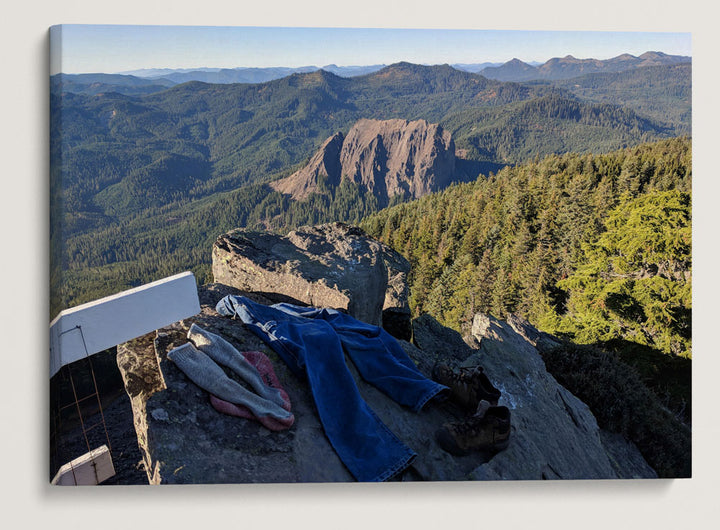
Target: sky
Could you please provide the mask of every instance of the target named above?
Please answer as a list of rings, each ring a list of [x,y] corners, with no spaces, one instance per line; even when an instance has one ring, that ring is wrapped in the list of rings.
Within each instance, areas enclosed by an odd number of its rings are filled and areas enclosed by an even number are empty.
[[[186,68],[287,67],[336,65],[341,66],[384,64],[406,61],[421,64],[504,62],[517,58],[526,62],[544,62],[550,58],[571,55],[577,58],[610,59],[626,52],[636,56],[648,51],[659,51],[674,55],[691,55],[691,33],[658,32],[474,30],[449,29],[323,28],[256,27],[116,25],[61,25],[61,31],[51,30],[51,49],[62,53],[51,53],[51,73],[116,73],[149,68]]]

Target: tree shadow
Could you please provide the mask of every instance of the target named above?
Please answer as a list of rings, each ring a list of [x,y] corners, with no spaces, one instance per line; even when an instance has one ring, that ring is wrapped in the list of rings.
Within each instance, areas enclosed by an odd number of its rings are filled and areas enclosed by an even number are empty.
[[[470,182],[476,180],[479,175],[489,176],[492,173],[496,173],[506,166],[506,164],[486,161],[481,161],[457,158],[456,161],[456,180],[463,182]]]
[[[690,426],[692,417],[692,359],[670,355],[644,345],[621,339],[614,339],[609,341],[596,344],[596,346],[614,354],[619,360],[635,369],[641,377],[648,388],[654,392],[665,406],[675,414],[684,423]]]

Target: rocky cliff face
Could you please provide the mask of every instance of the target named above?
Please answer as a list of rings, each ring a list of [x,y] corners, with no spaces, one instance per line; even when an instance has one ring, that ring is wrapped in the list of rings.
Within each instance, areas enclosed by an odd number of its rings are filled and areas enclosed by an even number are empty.
[[[260,303],[270,304],[295,298],[267,290],[273,287],[280,292],[293,275],[302,276],[302,269],[289,266],[297,256],[312,249],[339,259],[336,247],[345,244],[343,259],[352,264],[358,277],[372,273],[384,261],[379,250],[374,261],[361,259],[370,247],[381,245],[350,226],[313,227],[268,246],[261,241],[263,236],[244,233],[245,243],[234,247],[235,252],[256,252],[258,246],[275,251],[275,260],[289,265],[282,273],[268,273],[262,284],[243,283],[242,290],[219,282],[199,288],[202,313],[118,348],[118,360],[133,407],[135,426],[150,484],[180,483],[329,482],[353,480],[325,437],[307,382],[289,371],[285,363],[240,321],[218,316],[214,305],[227,294],[242,294]],[[555,380],[546,370],[538,349],[553,345],[553,338],[538,332],[526,322],[511,317],[506,323],[485,315],[476,315],[471,337],[465,339],[427,315],[412,320],[411,339],[398,341],[421,371],[429,377],[438,359],[470,367],[481,365],[494,385],[502,391],[501,403],[512,411],[512,432],[509,447],[494,456],[479,452],[457,458],[442,450],[435,440],[435,433],[445,422],[462,420],[467,415],[450,401],[432,403],[418,414],[407,410],[364,381],[347,361],[362,397],[388,427],[419,455],[412,465],[393,480],[409,481],[648,478],[657,477],[634,446],[616,435],[602,431],[588,407]],[[263,351],[271,360],[281,384],[289,395],[296,421],[290,429],[273,433],[254,421],[221,414],[210,405],[208,394],[189,380],[167,356],[168,350],[187,342],[187,330],[193,323],[222,336],[240,351]],[[381,301],[398,292],[399,275],[388,273],[387,264],[373,296]],[[241,261],[232,256],[224,265],[229,278],[233,267],[245,269],[240,276],[259,266],[260,259]],[[345,241],[332,243],[332,232],[345,234]],[[254,271],[261,278],[267,269]],[[282,254],[290,247],[292,257]]]
[[[407,198],[416,198],[445,187],[450,184],[455,176],[455,146],[450,134],[437,124],[430,124],[423,120],[409,121],[397,119],[391,120],[376,120],[362,119],[353,126],[345,137],[341,132],[328,138],[306,167],[292,175],[270,184],[276,190],[290,195],[297,200],[306,199],[312,192],[319,192],[319,180],[325,178],[328,186],[338,186],[344,177],[363,187],[376,196],[381,206],[387,205],[390,198],[397,195]]]

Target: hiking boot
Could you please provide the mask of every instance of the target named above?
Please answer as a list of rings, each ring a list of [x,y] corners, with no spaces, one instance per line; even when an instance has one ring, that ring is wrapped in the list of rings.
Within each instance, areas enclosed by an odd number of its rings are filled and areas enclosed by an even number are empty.
[[[466,409],[474,412],[481,400],[487,401],[493,406],[497,405],[501,394],[499,390],[495,388],[485,374],[481,366],[454,369],[444,363],[438,363],[433,370],[433,379],[438,382],[450,388],[450,399],[454,401]]]
[[[510,432],[510,412],[508,408],[503,406],[491,406],[483,416],[473,416],[463,421],[446,423],[436,434],[437,441],[443,450],[456,456],[464,456],[469,454],[473,451],[482,451],[496,453],[506,448],[509,444]]]

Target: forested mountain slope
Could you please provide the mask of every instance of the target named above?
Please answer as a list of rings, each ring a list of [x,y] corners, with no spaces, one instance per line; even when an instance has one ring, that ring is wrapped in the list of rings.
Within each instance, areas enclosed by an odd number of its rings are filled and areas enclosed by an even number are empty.
[[[691,134],[692,88],[691,83],[692,67],[690,62],[668,66],[651,66],[620,73],[596,73],[566,80],[554,81],[553,85],[567,90],[584,101],[617,105],[630,109],[661,124],[675,124],[675,130],[680,134]]]
[[[508,105],[498,109],[471,109],[446,117],[446,127],[453,132],[458,146],[465,146],[466,156],[473,159],[486,160],[515,164],[552,153],[579,152],[605,152],[622,147],[674,135],[674,127],[666,127],[625,108],[605,103],[595,104],[584,103],[566,94],[556,92],[530,100]]]
[[[691,327],[692,323],[691,196],[692,165],[690,139],[677,138],[599,155],[555,155],[524,165],[504,169],[489,178],[457,185],[415,201],[390,207],[362,221],[363,229],[404,254],[411,261],[410,301],[415,314],[429,313],[447,326],[467,334],[477,312],[505,318],[512,313],[525,318],[539,328],[568,340],[570,345],[544,358],[551,372],[614,422],[608,399],[609,395],[623,396],[621,409],[636,389],[621,385],[635,369],[668,409],[688,424],[691,417]]]
[[[682,124],[667,126],[611,105],[590,107],[565,92],[546,86],[530,86],[493,81],[446,66],[429,67],[400,63],[368,75],[347,79],[322,71],[291,76],[264,84],[209,85],[193,81],[143,98],[111,93],[89,96],[54,91],[51,100],[51,119],[53,195],[61,189],[66,214],[84,213],[100,224],[106,215],[115,219],[181,199],[194,199],[254,182],[265,182],[306,161],[326,138],[340,131],[345,133],[359,118],[424,120],[441,125],[455,136],[457,147],[469,158],[498,163],[516,163],[536,155],[574,150],[595,152],[674,135]],[[541,97],[536,104],[521,105]]]
[[[55,92],[51,96],[51,124],[53,181],[62,185],[67,212],[95,212],[107,215],[135,215],[139,210],[164,204],[180,195],[192,199],[235,188],[253,182],[262,182],[307,159],[327,137],[339,131],[346,132],[359,118],[379,118],[424,119],[436,123],[449,112],[472,106],[493,106],[530,98],[547,91],[547,87],[533,89],[487,80],[479,76],[445,67],[423,67],[401,63],[369,75],[348,79],[322,71],[296,75],[257,85],[238,84],[214,85],[192,82],[144,97],[134,97],[113,93],[92,96]],[[178,173],[170,191],[165,187],[167,173],[175,173],[176,165],[187,169]],[[116,205],[114,214],[109,211],[110,204]]]
[[[673,139],[599,155],[565,154],[502,170],[494,175],[379,212],[360,223],[366,231],[404,254],[411,262],[411,303],[416,314],[430,313],[447,326],[467,333],[475,312],[483,312],[502,318],[513,312],[548,332],[567,335],[580,342],[589,343],[623,339],[681,356],[690,356],[691,262],[691,151],[689,139]]]
[[[376,198],[361,186],[345,183],[334,189],[320,189],[302,201],[294,201],[266,185],[303,167],[326,138],[349,129],[359,118],[422,120],[439,124],[453,135],[462,169],[472,175],[498,170],[503,165],[570,150],[595,153],[674,135],[683,123],[660,124],[640,114],[609,104],[588,104],[562,89],[497,82],[447,66],[429,67],[399,63],[368,75],[345,79],[323,71],[295,75],[259,85],[186,83],[152,95],[136,96],[107,93],[90,96],[53,90],[51,97],[51,239],[52,287],[51,312],[179,271],[193,269],[204,280],[209,260],[209,244],[219,232],[246,225],[285,231],[299,225],[335,220],[355,222],[381,208]]]

